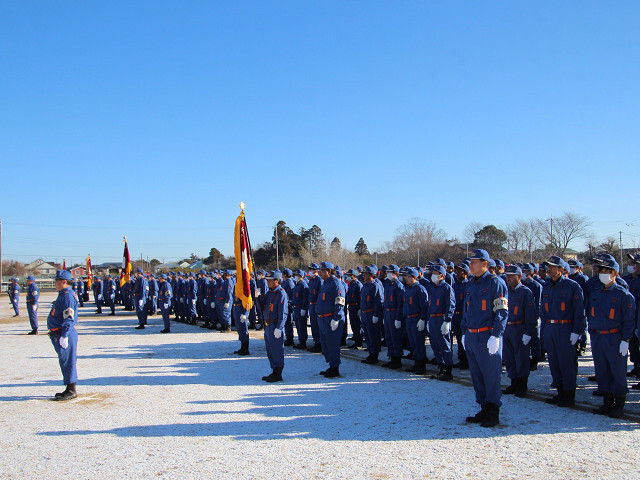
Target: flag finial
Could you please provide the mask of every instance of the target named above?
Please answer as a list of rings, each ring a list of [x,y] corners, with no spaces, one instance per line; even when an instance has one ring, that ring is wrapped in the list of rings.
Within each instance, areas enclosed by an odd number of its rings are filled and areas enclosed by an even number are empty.
[[[244,211],[245,207],[246,206],[244,202],[240,202],[239,206],[242,211]]]
[[[124,237],[123,235],[123,241],[126,242],[127,240],[126,234]]]

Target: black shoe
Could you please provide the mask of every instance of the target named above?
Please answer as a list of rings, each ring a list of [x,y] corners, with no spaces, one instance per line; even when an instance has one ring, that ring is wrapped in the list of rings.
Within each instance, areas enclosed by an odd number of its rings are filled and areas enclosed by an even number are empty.
[[[575,389],[571,389],[573,390],[564,390],[563,393],[564,395],[557,404],[560,407],[570,407],[575,405]]]
[[[631,387],[634,390],[640,390],[640,382],[636,384]]]
[[[402,366],[400,357],[391,357],[391,359],[389,362],[382,364],[383,367],[395,370],[396,369],[400,369]]]
[[[487,414],[485,405],[483,406],[479,412],[474,416],[472,416],[466,417],[465,422],[468,423],[482,423],[485,419]]]
[[[516,397],[521,398],[525,398],[527,394],[528,388],[528,377],[522,377],[518,379],[517,378],[516,390],[514,394]]]
[[[468,370],[469,368],[469,366],[467,360],[465,359],[466,360],[461,360],[453,366],[455,367],[453,368],[457,368],[461,370]]]
[[[34,329],[27,334],[29,335],[36,335],[38,334],[38,330],[36,329]]]
[[[145,329],[145,326],[143,325],[139,325],[134,328],[138,330]]]
[[[76,388],[76,384],[72,383],[67,385],[65,390],[60,393],[56,393],[52,400],[56,401],[66,401],[77,397]]]
[[[485,408],[486,414],[484,419],[481,423],[481,426],[487,428],[493,427],[499,424],[499,406],[491,403],[486,403]]]
[[[627,377],[637,377],[638,373],[638,369],[634,366],[634,368],[628,372],[627,373]]]
[[[539,361],[537,357],[534,357],[530,359],[530,371],[534,371],[538,369],[538,365]]]
[[[445,365],[437,377],[438,380],[445,381],[449,381],[453,379],[452,370],[452,366],[450,365]]]
[[[515,378],[513,379],[511,379],[511,385],[504,389],[502,389],[502,394],[508,395],[511,394],[515,394],[516,390],[517,379]]]
[[[602,397],[604,396],[604,393],[600,392],[599,390],[595,390],[592,394],[593,396]]]
[[[414,373],[417,367],[414,363],[414,365],[408,368],[404,369],[405,372]]]
[[[112,312],[108,315],[111,316],[115,316],[116,315],[115,312]]]
[[[270,375],[262,377],[262,380],[266,382],[271,383],[278,382],[283,380],[281,373],[282,373],[283,367],[274,367],[272,372]]]
[[[431,365],[438,365],[438,362],[436,358],[434,357],[433,359],[429,360],[427,360],[427,363]]]
[[[19,317],[19,314],[14,314],[13,317]]]
[[[322,348],[320,344],[316,344],[309,348],[308,347],[308,351],[312,353],[322,353]]]
[[[613,406],[611,410],[608,414],[609,417],[614,418],[621,418],[624,413],[624,407],[626,399],[626,395],[613,395]]]
[[[551,404],[556,404],[562,399],[563,395],[562,387],[557,387],[557,390],[558,394],[551,398],[546,399],[544,403]]]
[[[209,322],[205,322],[204,324],[199,327],[202,328],[206,328],[206,329],[210,328],[210,324]]]
[[[302,350],[306,350],[307,349],[306,344],[306,342],[301,342],[298,344],[293,346],[294,349]]]
[[[357,343],[354,343],[348,347],[349,349],[358,350],[359,347]],[[360,347],[362,346],[361,344]]]
[[[594,375],[588,377],[588,381],[592,382],[596,382],[597,380],[596,376]]]
[[[333,378],[340,377],[339,368],[340,367],[329,367],[323,374],[325,378]]]
[[[249,344],[248,342],[245,342],[241,343],[241,348],[238,350],[233,352],[233,353],[241,356],[245,356],[250,355],[249,348]]]
[[[347,339],[342,339],[340,345],[341,346],[345,346],[347,345],[346,340]]]
[[[170,333],[170,329],[164,329],[159,332],[163,334]]]
[[[606,393],[604,397],[603,405],[597,408],[592,409],[591,412],[595,414],[608,415],[612,411],[614,404],[614,397],[612,394]]]
[[[363,360],[361,360],[361,363],[368,364],[376,364],[379,362],[377,353],[376,355],[370,354],[368,357]]]
[[[284,341],[284,346],[294,346],[294,340],[292,339],[288,339]]]

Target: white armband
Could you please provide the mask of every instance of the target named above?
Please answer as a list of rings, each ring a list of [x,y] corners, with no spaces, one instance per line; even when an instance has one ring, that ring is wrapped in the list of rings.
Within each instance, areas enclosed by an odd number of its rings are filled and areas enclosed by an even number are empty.
[[[346,298],[338,296],[340,297],[336,297],[335,302],[336,305],[340,305],[344,306],[345,304],[345,299]]]
[[[72,308],[68,308],[63,311],[63,315],[64,319],[73,317],[74,315],[74,311]]]
[[[499,310],[508,310],[508,301],[506,297],[497,297],[493,302],[493,312],[497,312]]]

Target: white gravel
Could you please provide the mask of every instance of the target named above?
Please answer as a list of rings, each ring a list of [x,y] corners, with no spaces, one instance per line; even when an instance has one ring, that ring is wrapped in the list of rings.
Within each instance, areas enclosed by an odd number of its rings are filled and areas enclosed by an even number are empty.
[[[532,399],[504,396],[500,425],[492,430],[464,423],[464,417],[478,410],[466,373],[454,384],[361,364],[356,357],[365,353],[346,350],[339,380],[326,380],[317,373],[326,366],[322,356],[286,348],[285,383],[265,384],[260,377],[270,372],[262,339],[252,337],[250,358],[228,355],[239,346],[236,333],[224,334],[175,323],[170,335],[160,335],[161,317],[150,317],[151,327],[136,332],[136,317],[118,307],[117,317],[93,316],[93,303],[82,309],[79,323],[78,398],[69,402],[51,402],[49,397],[63,389],[56,355],[46,334],[27,336],[29,329],[25,306],[22,317],[13,320],[6,296],[0,304],[0,360],[3,366],[0,376],[0,477],[21,479],[106,478],[342,478],[400,479],[409,478],[640,478],[636,454],[639,441],[640,391],[629,394],[628,415],[623,421],[594,415],[583,410],[601,401],[590,396],[594,386],[584,377],[592,372],[591,357],[581,359],[577,409],[562,409],[539,401],[550,392],[547,365],[531,375]],[[44,293],[41,305],[41,332],[46,332],[46,300],[53,300],[55,293]]]

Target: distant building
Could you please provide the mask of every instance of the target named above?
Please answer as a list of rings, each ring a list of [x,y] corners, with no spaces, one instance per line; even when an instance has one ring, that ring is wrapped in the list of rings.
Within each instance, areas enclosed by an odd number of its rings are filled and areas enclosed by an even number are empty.
[[[95,274],[109,274],[116,275],[120,273],[122,267],[122,263],[112,262],[106,262],[98,265],[92,265],[92,272],[95,276]]]
[[[578,258],[578,252],[572,249],[568,248],[566,248],[564,253],[564,257],[563,258],[568,261],[569,260],[577,260]]]
[[[86,276],[86,267],[84,266],[78,266],[71,269],[70,270],[72,276],[75,277],[82,277]]]
[[[25,266],[26,271],[30,274],[36,276],[55,275],[56,271],[56,268],[54,264],[45,261],[41,259],[38,259]]]

